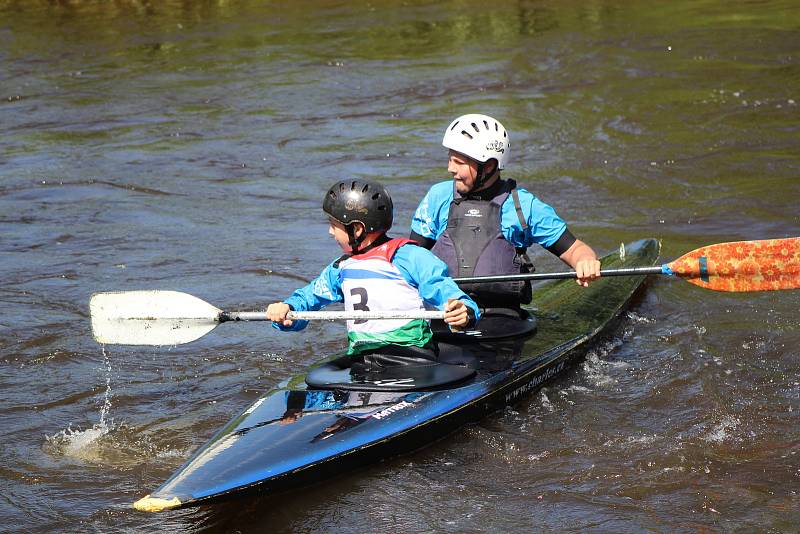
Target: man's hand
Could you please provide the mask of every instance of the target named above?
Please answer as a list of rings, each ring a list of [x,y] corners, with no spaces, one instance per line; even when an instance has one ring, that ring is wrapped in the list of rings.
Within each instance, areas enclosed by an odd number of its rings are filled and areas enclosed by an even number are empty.
[[[291,309],[288,305],[282,302],[277,302],[269,305],[267,309],[267,316],[270,321],[281,324],[286,327],[290,327],[294,322],[285,318]]]
[[[599,278],[601,265],[594,251],[590,247],[580,240],[576,240],[569,249],[560,256],[560,259],[575,270],[577,277],[576,282],[583,287],[588,287],[589,283]]]
[[[580,259],[575,266],[575,270],[577,275],[577,283],[584,287],[588,287],[589,283],[600,277],[600,270],[601,266],[600,261],[595,258]]]
[[[463,301],[456,299],[449,299],[445,307],[444,321],[454,330],[460,330],[468,324],[469,318],[468,307]]]

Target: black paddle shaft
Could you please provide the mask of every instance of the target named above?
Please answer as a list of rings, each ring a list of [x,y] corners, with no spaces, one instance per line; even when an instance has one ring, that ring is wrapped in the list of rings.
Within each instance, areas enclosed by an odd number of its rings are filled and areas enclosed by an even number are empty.
[[[545,273],[527,273],[500,275],[483,276],[454,278],[455,283],[463,284],[515,281],[561,279],[577,278],[575,271],[565,271],[567,272]],[[654,274],[665,274],[661,266],[636,267],[615,269],[601,270],[601,276],[630,276]]]

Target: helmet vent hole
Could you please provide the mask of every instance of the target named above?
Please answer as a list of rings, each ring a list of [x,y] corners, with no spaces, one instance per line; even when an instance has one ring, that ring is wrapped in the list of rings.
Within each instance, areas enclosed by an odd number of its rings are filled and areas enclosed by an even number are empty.
[[[380,197],[380,193],[376,193],[371,196],[372,200],[376,200]]]
[[[471,141],[473,138],[473,136],[465,130],[461,132],[463,136],[464,136],[470,139]]]
[[[351,191],[354,191],[356,188],[357,182],[355,181],[354,180],[351,184]]]
[[[475,131],[475,132],[479,133],[479,129],[477,125],[475,123],[471,123],[471,125]]]
[[[486,130],[489,130],[490,129],[487,121],[485,120],[484,119],[483,123]]]

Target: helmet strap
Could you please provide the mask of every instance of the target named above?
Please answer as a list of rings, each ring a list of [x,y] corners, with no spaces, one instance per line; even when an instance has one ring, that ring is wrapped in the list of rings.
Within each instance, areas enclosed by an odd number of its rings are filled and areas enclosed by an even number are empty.
[[[356,255],[359,251],[358,249],[361,243],[366,237],[366,232],[365,230],[359,238],[355,234],[356,226],[355,222],[345,226],[346,232],[347,232],[351,249],[350,255]]]

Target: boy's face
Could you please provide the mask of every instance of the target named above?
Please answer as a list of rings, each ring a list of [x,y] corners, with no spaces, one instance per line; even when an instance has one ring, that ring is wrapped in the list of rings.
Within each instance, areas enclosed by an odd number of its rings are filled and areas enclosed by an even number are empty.
[[[352,251],[349,241],[349,236],[343,224],[329,217],[329,235],[331,235],[339,245],[343,252],[348,253]],[[358,224],[356,227],[356,236],[358,237],[363,230]]]

